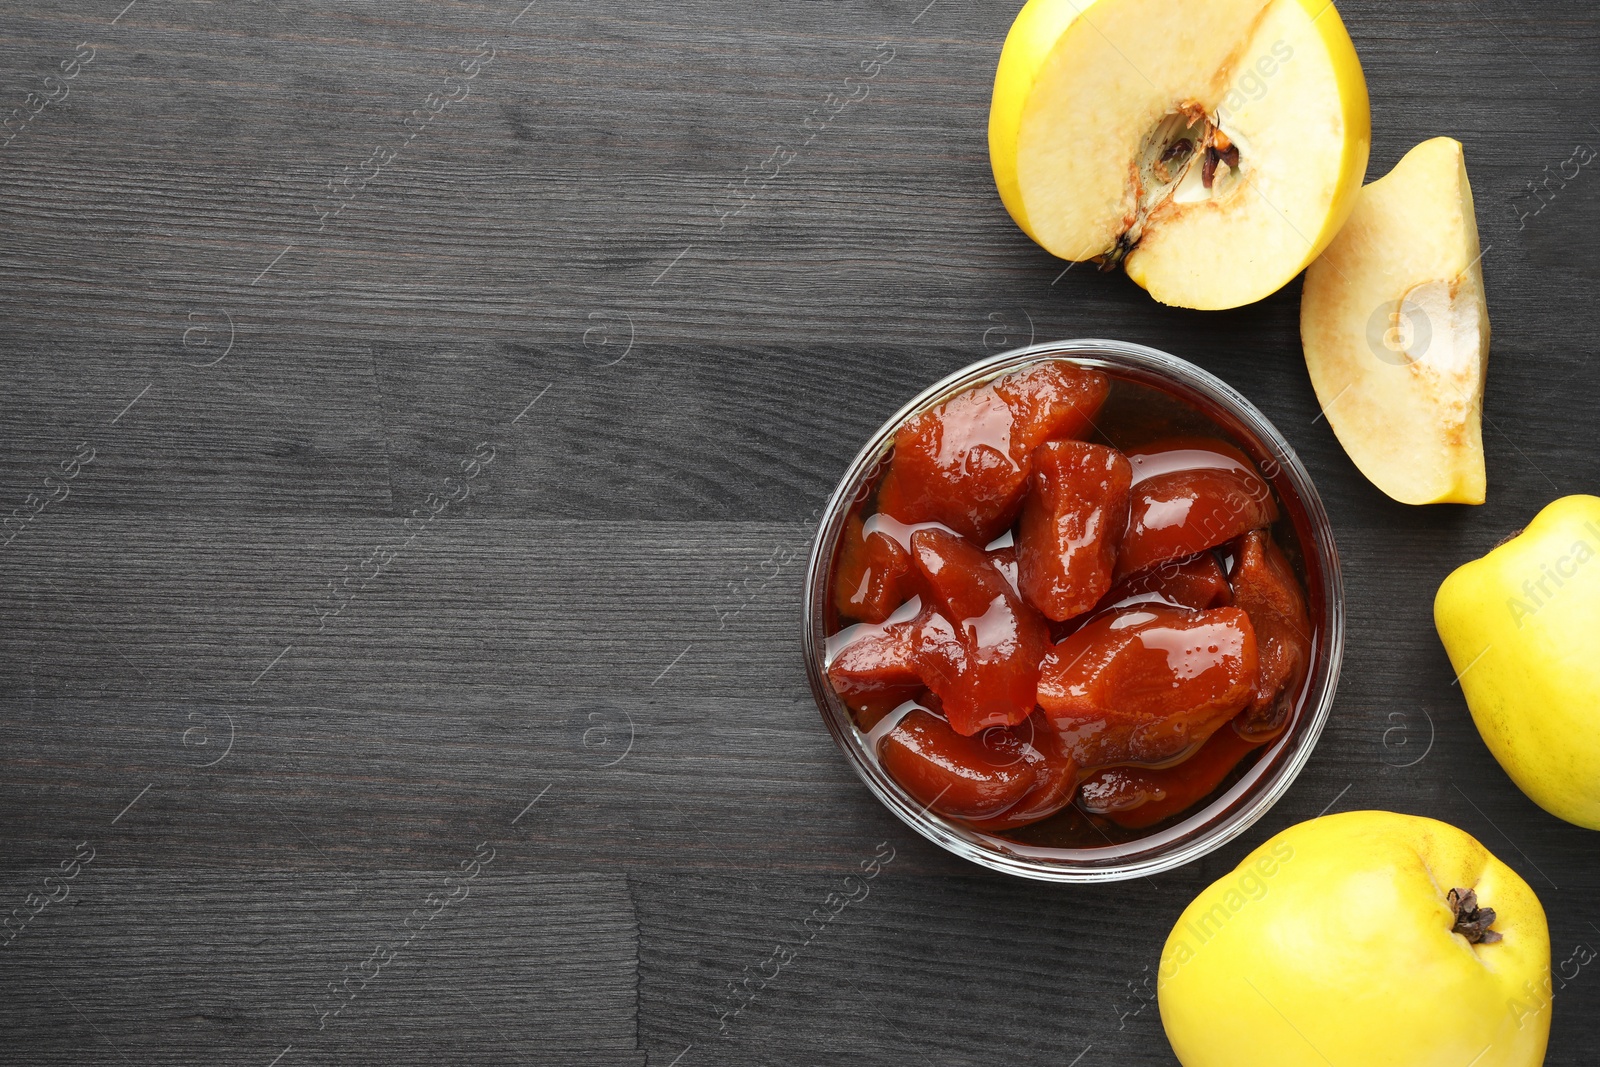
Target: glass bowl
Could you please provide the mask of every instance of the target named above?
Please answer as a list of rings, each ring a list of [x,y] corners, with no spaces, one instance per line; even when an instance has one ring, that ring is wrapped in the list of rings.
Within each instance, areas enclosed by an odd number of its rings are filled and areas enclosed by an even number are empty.
[[[1120,881],[1169,870],[1200,858],[1244,832],[1285,793],[1309,757],[1329,715],[1336,688],[1343,648],[1344,611],[1341,575],[1332,529],[1309,475],[1278,430],[1242,395],[1213,375],[1175,356],[1148,347],[1108,340],[1084,339],[1040,344],[983,359],[930,386],[885,423],[857,454],[825,509],[809,560],[804,597],[803,641],[808,678],[825,723],[846,758],[871,792],[900,819],[932,842],[965,859],[1007,874],[1054,882]],[[838,545],[851,509],[867,500],[892,453],[894,432],[910,417],[976,385],[1032,364],[1059,359],[1106,371],[1111,377],[1154,387],[1199,408],[1253,458],[1278,497],[1302,556],[1308,609],[1316,633],[1305,695],[1288,727],[1228,789],[1175,824],[1128,842],[1078,849],[1028,845],[979,831],[925,809],[882,769],[848,708],[838,699],[826,677],[825,646],[829,631],[829,587]]]

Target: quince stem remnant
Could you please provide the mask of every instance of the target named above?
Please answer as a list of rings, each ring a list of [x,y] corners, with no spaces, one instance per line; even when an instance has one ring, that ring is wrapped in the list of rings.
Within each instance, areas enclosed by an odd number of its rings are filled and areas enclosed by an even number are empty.
[[[1490,928],[1496,920],[1496,910],[1486,907],[1479,907],[1475,890],[1454,888],[1447,893],[1447,900],[1456,916],[1452,931],[1465,937],[1473,944],[1492,944],[1502,940],[1502,935]]]

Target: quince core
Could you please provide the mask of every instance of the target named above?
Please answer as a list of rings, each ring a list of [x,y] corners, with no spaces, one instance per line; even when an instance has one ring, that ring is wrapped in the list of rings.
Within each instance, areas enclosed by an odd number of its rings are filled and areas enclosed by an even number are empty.
[[[997,70],[989,127],[991,164],[1002,200],[1016,223],[1046,250],[1069,261],[1099,260],[1104,270],[1120,267],[1162,303],[1198,309],[1232,308],[1263,299],[1291,280],[1327,246],[1347,219],[1365,173],[1370,143],[1370,107],[1359,59],[1334,5],[1320,0],[1030,0],[1012,25]]]
[[[1486,484],[1481,425],[1490,333],[1473,199],[1460,142],[1440,136],[1414,147],[1389,174],[1364,188],[1347,225],[1305,276],[1300,327],[1308,370],[1325,416],[1352,461],[1374,485],[1401,503],[1484,503]]]

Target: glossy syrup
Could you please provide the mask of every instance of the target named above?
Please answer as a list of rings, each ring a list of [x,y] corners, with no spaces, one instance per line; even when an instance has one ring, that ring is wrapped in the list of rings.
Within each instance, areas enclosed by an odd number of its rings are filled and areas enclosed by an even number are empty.
[[[1247,456],[1270,488],[1280,516],[1267,530],[1288,561],[1302,589],[1312,627],[1312,667],[1293,699],[1287,723],[1274,741],[1249,752],[1204,798],[1156,824],[1138,829],[1126,828],[1084,810],[1076,802],[1048,819],[1019,828],[984,831],[999,838],[1035,847],[1082,850],[1135,841],[1182,822],[1223,794],[1297,730],[1304,717],[1322,641],[1320,627],[1326,596],[1316,569],[1308,567],[1305,546],[1312,543],[1312,525],[1273,453],[1223,410],[1114,369],[1101,368],[1111,381],[1110,393],[1093,420],[1093,431],[1086,440],[1136,454],[1140,447],[1182,437],[1218,441]],[[876,514],[876,485],[856,512],[870,532],[877,529],[905,547],[913,531],[938,524],[905,525],[886,515]],[[841,617],[832,599],[834,583],[830,581],[829,625],[830,647],[843,638],[842,630],[866,625]],[[886,726],[884,713],[853,713],[858,727],[875,738]],[[1161,472],[1161,465],[1133,457],[1136,483]],[[1225,448],[1212,455],[1206,464],[1221,467],[1236,464]],[[1054,627],[1057,642],[1086,620],[1088,616]],[[1013,534],[1008,530],[987,547],[993,550],[1010,545]],[[1217,550],[1228,574],[1232,570],[1225,544]],[[877,759],[877,745],[870,746],[872,758]],[[1196,773],[1203,762],[1195,759]]]

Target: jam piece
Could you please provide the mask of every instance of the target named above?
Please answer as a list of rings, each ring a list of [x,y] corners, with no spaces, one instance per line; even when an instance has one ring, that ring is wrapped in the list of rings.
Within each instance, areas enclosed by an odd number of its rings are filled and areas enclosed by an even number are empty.
[[[880,767],[933,812],[1032,848],[1092,848],[1132,841],[1176,822],[1238,777],[1254,752],[1288,730],[1310,672],[1314,645],[1305,589],[1271,537],[1279,506],[1267,481],[1216,420],[1192,437],[1162,437],[1200,424],[1136,382],[1118,381],[1115,412],[1099,410],[1112,388],[1105,375],[1064,363],[1039,364],[973,388],[904,423],[872,503],[849,516],[834,553],[830,607],[843,630],[827,641],[827,676],[878,754]],[[1154,441],[1123,454],[1124,441]]]
[[[864,534],[879,533],[887,537],[909,553],[910,547],[910,538],[920,529],[939,529],[954,533],[950,528],[937,522],[903,523],[880,511],[866,518],[863,525]]]
[[[861,623],[847,628],[829,639],[827,675],[834,690],[846,705],[857,712],[876,717],[913,698],[921,691],[923,684],[915,662],[913,639],[915,630],[932,612],[923,611],[920,600],[913,600],[883,623]]]
[[[1144,829],[1179,814],[1209,795],[1248,754],[1267,740],[1245,738],[1229,725],[1218,729],[1192,757],[1168,768],[1117,767],[1100,770],[1089,776],[1080,786],[1079,803],[1086,811],[1106,817],[1126,829]]]
[[[1259,647],[1259,666],[1253,697],[1239,728],[1249,736],[1270,735],[1286,722],[1309,668],[1311,653],[1311,630],[1305,600],[1294,572],[1276,544],[1259,529],[1246,535],[1237,549],[1232,573],[1236,604],[1248,612],[1256,630]]]
[[[1110,387],[1104,374],[1063,363],[1047,363],[1015,373],[969,390],[907,421],[896,434],[893,462],[879,492],[879,510],[904,523],[939,522],[981,544],[987,544],[1013,523],[1026,488],[1033,450],[1045,440],[1084,436]]]
[[[1127,762],[1156,764],[1178,756],[1201,742],[1246,705],[1253,695],[1258,665],[1256,638],[1248,614],[1233,606],[1203,611],[1151,606],[1094,620],[1046,653],[1038,686],[1038,703],[1065,738],[1069,752],[1081,766],[1092,768]]]
[[[1033,454],[1033,480],[1021,513],[1017,542],[1020,586],[1027,601],[1055,621],[1066,621],[1092,608],[1111,586],[1120,542],[1127,525],[1132,472],[1129,460],[1113,448],[1077,441],[1051,441],[1039,447]]]
[[[1049,818],[1068,806],[1076,795],[1079,778],[1078,766],[1071,758],[1061,737],[1041,712],[1035,711],[1025,722],[1009,729],[1010,734],[1024,737],[1028,741],[1023,757],[1034,767],[1035,781],[1025,796],[1003,814],[991,819],[972,822],[975,828],[987,831],[1013,829]]]
[[[1021,597],[1018,568],[1018,553],[1015,545],[1006,545],[999,548],[990,548],[985,554],[993,566],[999,571],[1013,591],[1019,598]]]
[[[1231,605],[1234,599],[1228,579],[1216,556],[1209,550],[1183,560],[1168,562],[1127,577],[1109,592],[1097,606],[1096,611],[1147,604],[1183,607],[1199,610]]]
[[[1168,561],[1185,558],[1221,544],[1255,528],[1266,526],[1277,519],[1277,506],[1265,481],[1242,453],[1223,442],[1206,439],[1176,439],[1128,454],[1133,470],[1130,517],[1119,555],[1117,575],[1125,576]]]
[[[932,811],[962,819],[987,819],[1001,814],[1024,797],[1036,781],[1035,764],[1026,756],[1027,741],[1004,730],[986,731],[978,736],[962,736],[930,711],[918,708],[907,713],[878,743],[878,754],[885,771],[916,800]]]
[[[860,517],[851,515],[841,542],[840,559],[836,570],[834,592],[837,609],[844,617],[876,623],[887,619],[908,597],[905,580],[912,570],[908,551],[890,537],[881,532],[865,533]]]
[[[933,613],[922,616],[912,635],[912,651],[923,681],[940,699],[951,728],[969,736],[989,727],[1013,725],[1027,718],[1034,708],[1041,659],[1050,642],[1046,622],[1020,597],[986,554],[961,538],[944,531],[927,529],[916,532],[911,541],[912,560],[929,592]]]

